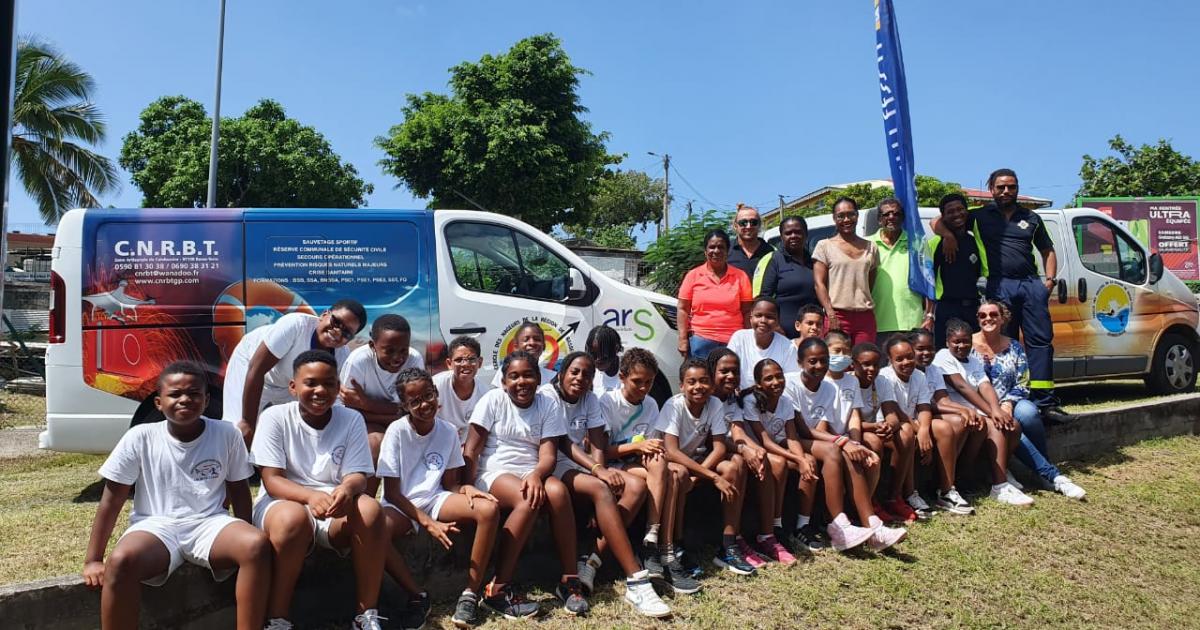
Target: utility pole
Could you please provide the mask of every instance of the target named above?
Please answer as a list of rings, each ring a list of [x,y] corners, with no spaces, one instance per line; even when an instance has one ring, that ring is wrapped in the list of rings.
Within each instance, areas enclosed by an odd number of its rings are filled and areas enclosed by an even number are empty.
[[[658,237],[664,236],[669,231],[669,208],[670,204],[669,179],[670,158],[669,154],[664,154],[660,156],[654,152],[648,151],[647,153],[652,156],[662,157],[663,161],[664,175],[663,209],[662,214],[662,220],[658,230]]]
[[[221,86],[225,16],[226,0],[220,0],[220,9],[216,71],[215,96],[213,108],[210,148],[210,158],[206,207],[211,208],[215,207],[216,201],[216,187],[218,159],[219,126],[220,120]]]
[[[690,220],[692,217],[693,204],[693,200],[689,199],[686,206],[687,212],[687,218]]]
[[[785,209],[784,195],[778,195],[779,203],[779,217],[781,221],[783,217],[783,213]]]
[[[0,121],[3,125],[3,143],[0,147],[0,164],[4,169],[4,173],[0,173],[0,262],[7,261],[7,232],[9,209],[9,195],[12,184],[9,168],[10,161],[13,101],[15,97],[16,41],[15,27],[16,17],[16,0],[1,0],[0,6],[0,35],[0,52],[5,58],[0,76]],[[0,314],[3,307],[3,274],[0,272]]]

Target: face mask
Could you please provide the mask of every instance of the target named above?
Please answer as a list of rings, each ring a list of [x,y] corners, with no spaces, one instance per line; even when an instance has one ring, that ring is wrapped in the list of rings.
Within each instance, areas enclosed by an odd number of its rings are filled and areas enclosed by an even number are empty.
[[[831,354],[829,358],[829,370],[839,372],[846,371],[850,366],[852,360],[849,355],[837,354]]]

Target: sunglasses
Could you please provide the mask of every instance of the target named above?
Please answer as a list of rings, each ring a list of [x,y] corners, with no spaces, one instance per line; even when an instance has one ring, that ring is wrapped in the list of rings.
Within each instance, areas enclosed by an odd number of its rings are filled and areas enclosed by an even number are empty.
[[[985,312],[981,312],[976,315],[979,320],[985,320],[1000,319],[1001,315],[998,313]]]
[[[334,329],[338,331],[340,336],[344,338],[352,337],[354,333],[350,329],[347,324],[330,311],[328,313],[330,324]]]
[[[882,212],[878,215],[882,218],[886,218],[897,217],[902,216],[903,213],[900,211],[886,211]]]
[[[741,227],[757,227],[761,225],[761,219],[742,219],[736,221],[737,225]]]
[[[1004,184],[1002,185],[998,184],[993,186],[997,190],[1011,190],[1016,191],[1019,187],[1016,185],[1012,185]]]

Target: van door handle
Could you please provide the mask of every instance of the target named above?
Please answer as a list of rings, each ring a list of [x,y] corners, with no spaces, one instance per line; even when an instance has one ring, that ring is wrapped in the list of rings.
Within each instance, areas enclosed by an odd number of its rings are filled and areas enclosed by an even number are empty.
[[[1087,301],[1087,283],[1085,278],[1080,278],[1077,285],[1079,302],[1083,302]]]
[[[1067,285],[1064,279],[1059,279],[1057,285],[1058,300],[1060,304],[1065,304],[1068,298],[1067,291],[1068,290]]]
[[[449,331],[451,335],[458,335],[481,334],[486,332],[486,327],[460,327],[458,328],[450,328]]]

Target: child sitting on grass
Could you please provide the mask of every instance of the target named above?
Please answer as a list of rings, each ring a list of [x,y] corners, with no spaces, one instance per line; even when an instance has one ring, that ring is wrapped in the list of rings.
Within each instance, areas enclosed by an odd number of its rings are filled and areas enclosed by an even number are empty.
[[[208,379],[203,367],[190,362],[174,362],[160,373],[155,404],[165,417],[163,422],[140,424],[127,431],[98,471],[105,483],[92,528],[83,569],[84,584],[101,589],[101,627],[108,630],[137,628],[142,584],[159,587],[186,561],[208,568],[219,582],[236,572],[236,626],[241,630],[258,630],[263,624],[272,569],[271,548],[266,536],[250,524],[251,506],[248,479],[252,474],[241,433],[233,424],[203,417],[208,399]],[[121,509],[136,483],[130,525],[105,563],[104,552]],[[232,517],[222,505],[227,497],[236,517]]]
[[[920,517],[905,498],[914,491],[914,468],[918,430],[928,437],[932,421],[929,392],[924,373],[916,369],[915,352],[905,336],[895,334],[886,342],[884,350],[889,358],[889,365],[880,370],[876,383],[885,423],[891,426],[892,439],[885,443],[876,433],[865,436],[876,452],[891,451],[892,480],[882,507],[895,520],[912,523]],[[928,461],[932,453],[928,451],[923,458]]]

